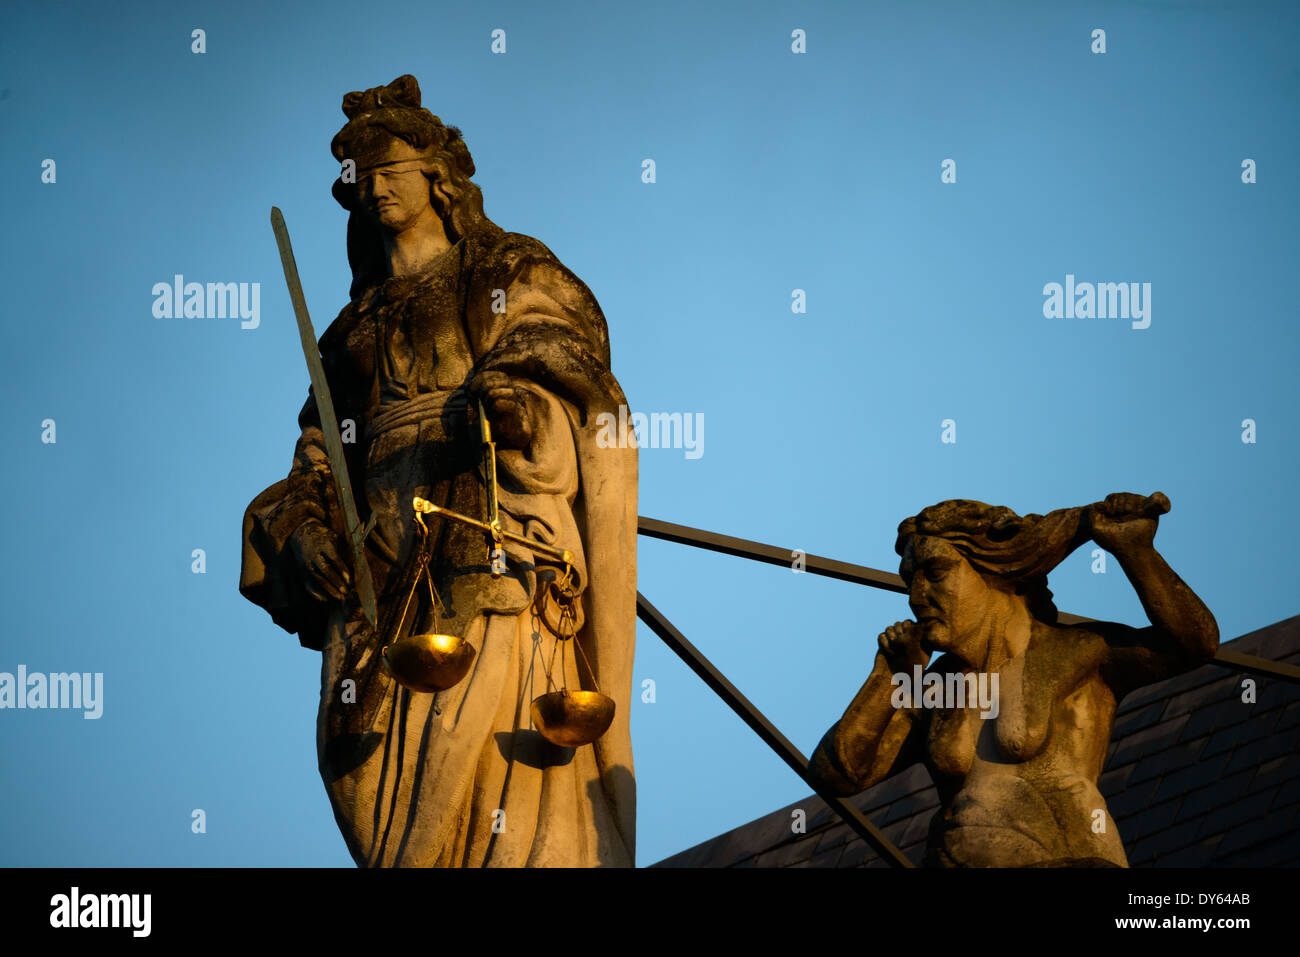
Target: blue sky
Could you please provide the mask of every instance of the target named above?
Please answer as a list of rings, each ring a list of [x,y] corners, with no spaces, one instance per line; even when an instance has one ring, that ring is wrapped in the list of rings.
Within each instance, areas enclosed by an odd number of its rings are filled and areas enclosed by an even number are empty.
[[[319,661],[237,593],[240,518],[250,498],[287,472],[308,381],[267,215],[283,209],[318,330],[346,303],[345,215],[329,195],[342,94],[415,74],[430,110],[465,132],[491,219],[543,241],[592,288],[610,323],[614,370],[635,410],[704,414],[704,455],[654,448],[641,452],[640,513],[895,571],[897,522],[944,498],[973,498],[1031,513],[1092,502],[1115,490],[1170,495],[1156,546],[1213,610],[1227,639],[1295,614],[1298,337],[1294,296],[1299,15],[1294,4],[770,3],[615,5],[501,3],[450,10],[396,0],[376,12],[350,3],[8,4],[0,37],[5,310],[0,406],[9,535],[0,570],[11,619],[0,640],[0,670],[103,672],[104,716],[91,722],[70,711],[0,711],[0,863],[34,865],[351,865],[314,764]],[[842,712],[870,668],[878,631],[909,614],[903,597],[642,539],[638,587],[806,753]],[[639,628],[634,681],[656,681],[656,703],[633,705],[640,863],[645,865],[797,799],[808,789],[644,627]],[[195,281],[261,282],[261,324],[153,318],[151,287],[180,273]],[[1070,274],[1079,281],[1152,283],[1152,323],[1043,318],[1043,286]],[[1060,608],[1140,625],[1143,611],[1116,564],[1095,576],[1086,546],[1050,576]],[[192,549],[206,549],[207,574],[191,574]],[[489,52],[492,29],[506,30],[506,54]],[[206,811],[207,834],[191,834],[192,809]],[[806,290],[807,314],[790,312],[793,289]],[[206,30],[207,53],[191,53],[192,29]],[[807,31],[807,53],[790,52],[793,29]],[[1258,182],[1241,183],[1242,159],[1256,161]],[[1107,52],[1089,52],[1094,28],[1106,30]],[[957,183],[939,182],[944,159],[956,161]],[[57,443],[41,443],[44,419],[56,420]],[[655,159],[657,183],[641,182],[643,159]],[[946,418],[956,420],[957,443],[939,441]],[[1243,419],[1256,420],[1257,442],[1241,442]],[[56,160],[56,183],[41,182],[43,159]]]

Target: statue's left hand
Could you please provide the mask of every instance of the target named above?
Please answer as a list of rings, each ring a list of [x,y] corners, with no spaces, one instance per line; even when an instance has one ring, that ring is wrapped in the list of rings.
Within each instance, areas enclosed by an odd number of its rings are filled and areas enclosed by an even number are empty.
[[[1131,493],[1111,493],[1103,502],[1095,503],[1090,509],[1091,537],[1099,545],[1113,553],[1121,552],[1127,549],[1152,547],[1159,516],[1170,511],[1170,502],[1162,492],[1156,492],[1149,496]]]
[[[500,447],[510,449],[525,449],[531,443],[535,429],[534,397],[529,392],[514,385],[509,377],[503,373],[487,370],[476,375],[469,385],[470,394],[481,399],[489,420],[494,439]]]

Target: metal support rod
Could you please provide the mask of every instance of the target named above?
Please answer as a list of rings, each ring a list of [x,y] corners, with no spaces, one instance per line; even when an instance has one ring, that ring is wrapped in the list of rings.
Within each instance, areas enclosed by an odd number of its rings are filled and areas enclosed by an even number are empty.
[[[791,550],[641,516],[638,520],[638,532],[649,537],[699,547],[737,557],[741,557],[790,568],[794,557]],[[803,557],[804,568],[811,573],[904,594],[909,590],[899,575],[862,566],[808,554]]]
[[[640,516],[638,531],[645,536],[790,568],[793,558],[792,550]],[[899,575],[880,570],[807,554],[803,558],[804,569],[810,573],[904,594],[909,590]],[[1227,668],[1295,682],[1300,680],[1300,667],[1228,649],[1220,648],[1210,663]],[[1065,625],[1086,623],[1095,619],[1063,613],[1058,613],[1058,622]]]
[[[637,596],[638,617],[686,663],[793,771],[884,859],[896,867],[910,868],[915,866],[854,805],[827,791],[809,772],[807,759],[765,716],[638,591]]]
[[[1300,666],[1280,662],[1276,662],[1221,647],[1216,654],[1212,664],[1235,670],[1248,672],[1271,678],[1279,678],[1292,681],[1300,681]]]

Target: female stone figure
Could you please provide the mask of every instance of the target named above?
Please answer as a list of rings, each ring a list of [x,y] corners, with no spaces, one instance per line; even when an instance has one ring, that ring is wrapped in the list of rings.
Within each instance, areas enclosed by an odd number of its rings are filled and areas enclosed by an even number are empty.
[[[497,442],[500,519],[504,530],[575,553],[572,582],[578,593],[574,640],[562,642],[555,565],[541,553],[506,542],[507,573],[493,577],[482,532],[448,520],[430,519],[432,589],[421,582],[401,623],[401,635],[437,632],[461,636],[477,649],[473,669],[458,685],[437,695],[414,693],[395,683],[380,661],[385,636],[368,627],[352,589],[351,560],[312,392],[299,416],[300,434],[289,475],[256,497],[245,514],[241,592],[323,657],[318,734],[319,764],[339,825],[359,866],[632,866],[634,859],[634,781],[628,725],[635,618],[636,455],[634,439],[615,449],[596,446],[596,417],[626,403],[611,373],[607,324],[593,295],[540,241],[499,228],[485,216],[472,160],[460,132],[421,107],[416,79],[404,75],[388,86],[347,94],[342,105],[348,121],[330,145],[344,172],[332,192],[347,211],[351,300],[319,339],[322,357],[341,428],[360,520],[374,525],[363,545],[378,599],[379,621],[397,627],[416,540],[414,496],[469,516],[486,519],[485,481],[473,409],[483,402]],[[598,689],[615,700],[615,723],[593,746],[567,750],[547,743],[530,726],[529,703],[550,689],[545,668],[553,661],[555,687]]]
[[[825,734],[812,759],[812,770],[834,793],[853,795],[917,761],[925,762],[943,802],[931,823],[926,863],[939,866],[1128,866],[1123,844],[1096,784],[1106,758],[1117,703],[1131,690],[1201,665],[1218,650],[1218,629],[1212,614],[1152,547],[1159,515],[1169,510],[1168,498],[1117,493],[1094,505],[1020,517],[1009,509],[961,499],[941,502],[900,523],[896,546],[915,621],[898,622],[881,634],[874,670],[840,720]],[[1137,592],[1152,626],[1140,629],[1110,622],[1059,625],[1045,575],[1089,538],[1114,555]],[[914,699],[895,709],[893,675],[924,668],[933,651],[943,652],[926,673],[997,676],[997,714],[982,718],[980,705],[924,707]]]

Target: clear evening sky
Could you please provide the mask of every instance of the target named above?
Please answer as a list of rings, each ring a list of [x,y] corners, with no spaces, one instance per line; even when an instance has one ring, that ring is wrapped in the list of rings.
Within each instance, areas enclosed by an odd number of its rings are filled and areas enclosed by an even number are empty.
[[[872,3],[437,4],[7,3],[0,36],[5,305],[1,407],[6,543],[0,565],[9,622],[0,639],[0,670],[103,672],[103,717],[69,711],[0,710],[0,863],[30,865],[351,865],[315,765],[320,660],[237,593],[241,514],[254,495],[287,473],[308,380],[268,218],[273,203],[284,211],[317,330],[346,303],[345,213],[329,196],[342,95],[414,73],[432,112],[463,129],[492,220],[543,241],[593,290],[610,323],[614,370],[635,410],[704,414],[704,455],[650,448],[640,454],[640,514],[892,570],[898,521],[944,498],[973,498],[1030,513],[1089,503],[1117,490],[1170,495],[1155,544],[1215,613],[1225,640],[1300,612],[1295,570],[1299,335],[1295,304],[1300,15],[1293,3]],[[904,597],[644,539],[637,557],[639,588],[807,754],[842,712],[870,668],[879,631],[909,614]],[[656,702],[632,704],[638,787],[638,862],[646,865],[795,800],[809,790],[643,626],[633,683],[656,682]],[[179,274],[198,282],[261,282],[260,327],[245,331],[236,320],[154,319],[150,288]],[[1089,544],[1050,576],[1063,611],[1145,625],[1141,607],[1116,562],[1094,575]],[[1151,323],[1043,317],[1044,285],[1075,281],[1151,283]],[[191,833],[192,810],[206,812],[207,834]],[[206,54],[191,53],[193,29],[206,30]],[[791,313],[794,289],[806,290],[807,314]],[[956,421],[956,444],[940,442],[943,419]],[[506,30],[506,54],[489,50],[495,28]],[[206,574],[190,571],[195,548],[206,550]],[[1242,183],[1242,160],[1255,160],[1257,183]],[[807,53],[791,52],[793,30],[806,31]],[[1106,30],[1106,53],[1091,53],[1095,28]],[[41,442],[43,420],[55,420],[57,442]],[[945,159],[956,161],[956,183],[940,182]],[[655,160],[657,183],[642,183],[644,159]],[[56,182],[41,182],[44,159],[56,160]]]

